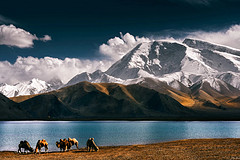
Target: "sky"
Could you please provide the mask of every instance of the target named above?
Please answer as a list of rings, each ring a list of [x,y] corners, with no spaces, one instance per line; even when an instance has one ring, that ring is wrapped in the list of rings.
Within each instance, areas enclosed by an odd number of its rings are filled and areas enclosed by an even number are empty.
[[[0,83],[4,83],[13,84],[37,78],[48,81],[54,78],[59,78],[65,83],[77,74],[87,71],[92,72],[98,69],[104,71],[112,64],[118,60],[132,48],[137,44],[146,41],[162,39],[183,39],[187,37],[200,39],[229,46],[240,49],[240,1],[236,0],[101,0],[75,0],[61,1],[53,0],[49,1],[43,0],[39,1],[25,0],[20,1],[14,0],[1,2],[0,9]]]

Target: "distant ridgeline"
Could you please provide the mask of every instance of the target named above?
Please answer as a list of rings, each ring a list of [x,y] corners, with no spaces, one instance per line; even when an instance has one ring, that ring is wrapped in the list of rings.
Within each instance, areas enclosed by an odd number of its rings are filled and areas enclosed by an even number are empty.
[[[51,82],[45,82],[37,79],[12,86],[5,84],[0,84],[0,92],[5,95],[0,94],[0,108],[2,112],[1,120],[20,119],[78,120],[101,119],[129,119],[136,120],[145,119],[168,120],[239,120],[240,108],[240,51],[232,48],[198,40],[189,39],[185,39],[182,43],[173,41],[157,41],[140,43],[113,65],[105,72],[98,70],[92,73],[82,73],[72,78],[67,84],[62,84],[61,80],[55,80]]]

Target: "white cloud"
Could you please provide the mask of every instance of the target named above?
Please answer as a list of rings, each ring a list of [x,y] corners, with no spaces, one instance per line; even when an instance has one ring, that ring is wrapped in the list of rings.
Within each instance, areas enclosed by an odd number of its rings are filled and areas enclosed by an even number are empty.
[[[46,41],[51,40],[51,37],[47,35],[46,35],[42,38],[38,38],[37,36],[30,33],[20,28],[16,28],[15,26],[11,24],[12,25],[1,25],[0,28],[0,45],[15,46],[15,47],[24,48],[29,48],[33,46],[34,45],[33,41],[36,40]]]
[[[211,32],[199,31],[191,33],[190,34],[188,37],[190,38],[194,38],[204,40],[206,41],[215,43],[229,46],[235,48],[240,49],[240,25],[234,25],[232,26],[226,30],[214,32]]]
[[[42,80],[48,81],[52,79],[53,78],[60,78],[64,83],[68,82],[71,78],[78,74],[82,72],[92,72],[98,69],[104,71],[113,63],[109,61],[82,60],[81,60],[74,58],[66,58],[63,60],[56,58],[47,57],[41,58],[36,58],[29,56],[31,57],[22,58],[24,57],[18,57],[15,63],[13,64],[12,64],[7,61],[0,61],[0,83],[14,84],[18,82],[22,82],[31,80],[33,78],[38,78]]]
[[[99,48],[100,53],[109,57],[110,59],[115,61],[118,60],[124,55],[132,49],[133,47],[142,42],[148,42],[151,40],[148,38],[143,37],[139,38],[138,36],[134,37],[134,36],[128,33],[127,32],[124,36],[121,32],[119,37],[112,38],[107,41],[107,44],[102,44]]]
[[[52,40],[52,38],[48,35],[44,35],[44,37],[43,38],[39,38],[40,40],[45,42],[48,41]]]

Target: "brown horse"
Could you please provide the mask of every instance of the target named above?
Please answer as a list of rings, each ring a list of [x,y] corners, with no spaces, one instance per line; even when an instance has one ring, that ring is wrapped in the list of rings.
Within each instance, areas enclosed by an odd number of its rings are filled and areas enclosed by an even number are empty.
[[[87,144],[87,150],[90,152],[92,148],[92,152],[94,149],[96,152],[99,151],[99,146],[98,148],[94,141],[94,138],[89,138],[86,144]]]
[[[44,147],[45,147],[45,152],[49,151],[48,150],[48,144],[46,140],[44,139],[40,140],[39,139],[36,145],[35,152],[36,153],[37,153],[39,149],[39,155],[41,152],[41,148]]]
[[[25,139],[24,141],[20,141],[20,144],[17,146],[19,147],[18,152],[19,154],[19,152],[22,153],[21,149],[23,148],[24,150],[24,154],[28,149],[28,151],[33,152],[33,149],[30,145]]]

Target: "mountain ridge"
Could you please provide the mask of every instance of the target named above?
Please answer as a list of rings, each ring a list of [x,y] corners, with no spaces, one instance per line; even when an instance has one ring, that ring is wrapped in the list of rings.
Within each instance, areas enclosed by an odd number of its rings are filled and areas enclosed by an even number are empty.
[[[36,119],[73,119],[96,118],[102,119],[107,118],[113,119],[116,118],[165,118],[169,116],[172,117],[186,115],[193,112],[169,96],[160,93],[151,89],[143,87],[137,84],[129,85],[125,85],[113,83],[100,83],[96,84],[84,81],[74,85],[65,87],[58,90],[40,94],[18,103],[21,109],[27,112],[31,118]]]
[[[80,82],[77,84],[46,93],[39,94],[25,99],[14,104],[13,106],[18,108],[20,111],[25,113],[23,120],[24,119],[55,120],[65,120],[102,119],[136,119],[181,120],[197,120],[236,119],[240,112],[239,102],[239,97],[231,98],[224,97],[217,91],[213,89],[209,91],[209,86],[198,87],[189,93],[189,90],[182,92],[171,87],[164,82],[158,81],[148,78],[145,81],[138,84],[125,85],[113,83],[100,83]],[[219,94],[214,96],[212,94],[211,96],[212,90]],[[203,83],[199,85],[206,85]],[[3,108],[0,103],[1,108]]]

